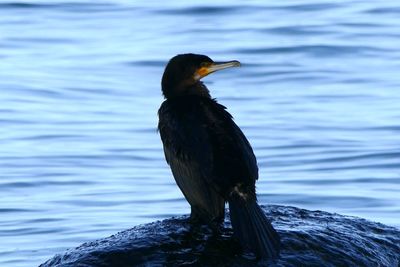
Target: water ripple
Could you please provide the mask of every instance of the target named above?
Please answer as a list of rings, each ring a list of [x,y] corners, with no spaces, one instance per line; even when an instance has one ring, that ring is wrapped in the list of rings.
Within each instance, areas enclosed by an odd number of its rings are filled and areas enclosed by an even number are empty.
[[[400,13],[400,8],[398,7],[392,7],[388,8],[373,8],[366,11],[367,13],[376,14],[381,14],[385,15],[388,14],[399,15]]]
[[[337,33],[334,31],[323,28],[325,27],[317,26],[311,26],[309,25],[305,26],[298,25],[294,26],[284,26],[271,28],[261,29],[257,30],[262,33],[275,34],[290,35],[288,36],[299,35],[311,35],[309,36],[327,34]]]
[[[320,179],[316,180],[312,179],[297,179],[285,180],[281,182],[284,183],[290,184],[309,185],[313,185],[317,184],[322,185],[331,185],[335,186],[339,184],[344,184],[342,185],[351,184],[358,184],[362,185],[367,184],[387,184],[389,185],[395,183],[400,183],[400,179],[399,177],[387,178],[377,178],[370,177],[366,178],[362,178],[346,179],[340,180],[342,179]]]
[[[48,3],[32,3],[12,2],[7,3],[0,3],[0,8],[15,9],[36,9],[49,10],[49,9],[72,10],[84,12],[89,11],[94,11],[105,10],[111,8],[115,8],[116,5],[109,3],[95,3],[95,4],[88,2],[70,2]]]
[[[343,7],[343,5],[336,3],[303,3],[305,4],[285,5],[281,6],[269,7],[272,8],[286,10],[295,12],[302,11],[325,11],[329,10]]]
[[[62,186],[60,187],[67,186],[86,186],[93,185],[96,183],[92,181],[52,181],[50,180],[48,181],[43,180],[39,182],[18,182],[0,183],[0,188],[3,189],[19,189],[30,188],[48,186]]]
[[[301,45],[299,46],[276,47],[258,48],[246,48],[236,49],[231,52],[246,54],[289,54],[294,53],[307,54],[313,56],[319,57],[323,56],[327,57],[352,55],[350,56],[359,55],[364,55],[377,53],[388,52],[390,51],[388,50],[370,46],[333,45]]]
[[[160,81],[165,63],[176,54],[191,52],[207,54],[216,60],[238,59],[243,67],[208,76],[204,80],[212,95],[228,108],[252,144],[259,163],[260,179],[257,184],[260,204],[274,202],[355,215],[399,226],[400,202],[400,119],[399,98],[400,44],[398,36],[400,4],[395,1],[292,1],[227,3],[206,1],[198,3],[171,1],[160,4],[152,1],[136,2],[121,0],[91,1],[84,0],[24,1],[8,1],[0,2],[0,187],[1,191],[0,212],[0,252],[0,266],[33,266],[69,247],[139,224],[170,216],[190,213],[190,208],[176,185],[165,159],[159,135],[156,130],[158,109],[163,99],[160,90]]]
[[[176,9],[178,8],[170,9],[160,9],[155,11],[158,13],[170,15],[217,15],[230,14],[235,12],[240,13],[245,12],[246,10],[250,11],[252,9],[257,9],[257,7],[245,6],[197,6],[193,7],[182,8]]]

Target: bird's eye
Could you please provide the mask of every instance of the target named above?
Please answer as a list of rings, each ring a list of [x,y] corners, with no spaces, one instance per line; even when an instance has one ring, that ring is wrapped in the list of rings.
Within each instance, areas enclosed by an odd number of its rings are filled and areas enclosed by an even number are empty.
[[[206,62],[202,62],[201,64],[200,62],[200,67],[206,67],[207,65],[207,63]]]

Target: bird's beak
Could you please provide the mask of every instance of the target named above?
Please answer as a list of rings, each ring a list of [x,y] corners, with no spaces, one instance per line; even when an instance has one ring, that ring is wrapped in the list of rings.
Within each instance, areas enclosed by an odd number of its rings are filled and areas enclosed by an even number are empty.
[[[194,79],[196,80],[199,80],[207,75],[216,71],[221,70],[232,67],[240,67],[240,65],[241,65],[239,61],[233,60],[235,61],[221,62],[217,62],[209,63],[208,65],[200,67],[201,68],[197,69],[194,75]]]

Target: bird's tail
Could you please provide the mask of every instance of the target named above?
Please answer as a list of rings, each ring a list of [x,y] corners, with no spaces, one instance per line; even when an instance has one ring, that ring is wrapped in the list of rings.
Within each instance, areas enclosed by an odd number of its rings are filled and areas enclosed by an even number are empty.
[[[229,200],[229,206],[231,222],[234,232],[241,244],[249,249],[259,257],[266,259],[273,259],[279,257],[280,243],[280,237],[267,218],[260,206],[257,204],[256,199],[244,200],[239,194],[232,194]]]

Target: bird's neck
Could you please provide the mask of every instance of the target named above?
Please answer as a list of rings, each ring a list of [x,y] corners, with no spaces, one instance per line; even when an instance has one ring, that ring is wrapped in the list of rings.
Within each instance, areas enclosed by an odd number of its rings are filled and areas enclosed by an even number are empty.
[[[200,82],[198,82],[192,86],[187,88],[185,94],[190,95],[196,95],[204,97],[211,98],[210,93],[207,87],[203,83],[199,81]]]
[[[175,90],[168,90],[169,93],[166,93],[163,89],[164,95],[166,98],[170,98],[182,96],[199,96],[209,98],[211,98],[211,96],[208,89],[202,82],[199,81],[194,84],[175,88],[173,89]]]

